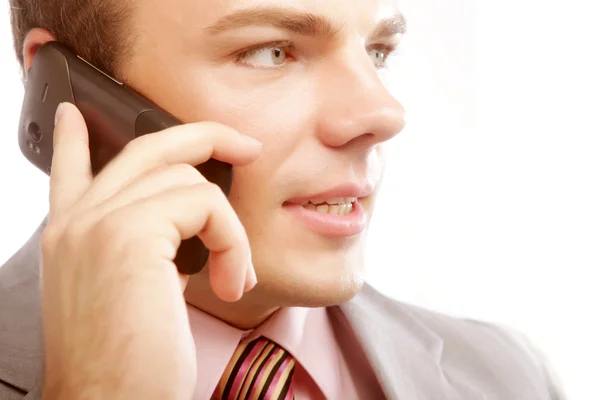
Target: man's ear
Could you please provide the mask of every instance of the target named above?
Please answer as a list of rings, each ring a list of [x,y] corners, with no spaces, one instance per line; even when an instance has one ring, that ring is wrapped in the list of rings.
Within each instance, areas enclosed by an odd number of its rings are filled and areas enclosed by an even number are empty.
[[[48,42],[57,40],[52,33],[45,29],[39,28],[34,28],[28,32],[24,40],[23,49],[23,63],[25,75],[28,72],[33,62],[34,58],[41,46],[42,46]]]

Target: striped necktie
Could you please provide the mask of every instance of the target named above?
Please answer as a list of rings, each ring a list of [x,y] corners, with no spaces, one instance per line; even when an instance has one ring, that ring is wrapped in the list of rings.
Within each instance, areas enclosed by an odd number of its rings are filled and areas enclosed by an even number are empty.
[[[261,337],[250,342],[238,346],[221,379],[212,400],[290,400],[294,399],[291,382],[295,364],[293,357],[284,349],[274,342],[263,337]]]

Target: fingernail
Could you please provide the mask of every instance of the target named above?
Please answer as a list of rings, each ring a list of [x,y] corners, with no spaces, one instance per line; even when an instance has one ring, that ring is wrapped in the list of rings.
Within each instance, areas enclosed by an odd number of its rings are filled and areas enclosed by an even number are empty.
[[[254,138],[249,136],[245,136],[246,140],[252,145],[259,147],[260,147],[264,144],[258,140]]]
[[[64,113],[65,106],[64,103],[60,103],[58,107],[57,108],[55,115],[55,122],[54,120],[55,127]]]
[[[257,277],[253,267],[252,263],[249,263],[247,275],[246,286],[245,284],[244,292],[247,292],[255,287],[257,283]]]

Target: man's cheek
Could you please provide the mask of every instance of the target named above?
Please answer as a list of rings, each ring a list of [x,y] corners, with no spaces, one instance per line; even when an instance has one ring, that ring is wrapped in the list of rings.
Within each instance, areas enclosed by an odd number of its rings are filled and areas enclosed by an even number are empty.
[[[367,158],[367,177],[369,181],[373,182],[377,182],[379,185],[384,173],[386,164],[386,153],[384,147],[386,147],[379,144],[370,151],[370,152]]]

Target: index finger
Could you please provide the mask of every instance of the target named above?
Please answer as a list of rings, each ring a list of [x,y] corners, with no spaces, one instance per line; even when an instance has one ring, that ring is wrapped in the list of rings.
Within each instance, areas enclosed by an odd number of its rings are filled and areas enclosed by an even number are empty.
[[[82,195],[91,183],[93,178],[90,158],[88,130],[84,118],[76,107],[70,103],[61,103],[57,108],[53,138],[53,149],[52,166],[50,175],[49,192],[50,212],[49,219],[51,220],[65,214]]]
[[[140,177],[158,168],[165,167],[175,164],[188,164],[194,166],[201,164],[212,158],[234,165],[245,165],[255,160],[259,154],[261,147],[260,142],[239,133],[233,129],[221,124],[210,122],[201,122],[181,125],[133,139],[96,177],[94,183],[82,197],[81,202],[83,207],[99,203],[112,196]]]

